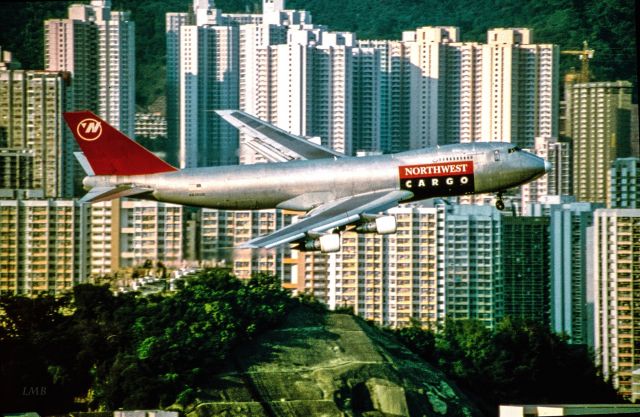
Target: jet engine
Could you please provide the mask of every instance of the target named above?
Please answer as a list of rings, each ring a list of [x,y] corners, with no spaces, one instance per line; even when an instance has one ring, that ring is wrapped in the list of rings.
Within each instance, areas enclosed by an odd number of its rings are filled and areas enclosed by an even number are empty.
[[[375,233],[383,235],[387,234],[391,234],[396,232],[397,224],[395,216],[391,215],[386,216],[381,216],[369,221],[363,223],[357,226],[355,230],[360,233]]]
[[[339,251],[341,247],[341,235],[333,233],[322,235],[316,238],[312,238],[302,241],[299,246],[298,249],[302,251],[320,251],[323,253],[330,253]]]

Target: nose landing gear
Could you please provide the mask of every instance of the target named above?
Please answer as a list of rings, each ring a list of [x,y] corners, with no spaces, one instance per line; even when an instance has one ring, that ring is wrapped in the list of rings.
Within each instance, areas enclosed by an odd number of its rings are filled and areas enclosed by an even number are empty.
[[[498,193],[497,194],[497,199],[495,205],[497,209],[501,211],[504,210],[505,206],[504,202],[502,198],[502,193],[500,192]]]

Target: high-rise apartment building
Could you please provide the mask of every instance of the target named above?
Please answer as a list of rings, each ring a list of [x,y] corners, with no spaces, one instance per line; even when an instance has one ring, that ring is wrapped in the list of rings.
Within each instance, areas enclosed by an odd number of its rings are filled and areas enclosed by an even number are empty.
[[[286,222],[290,222],[291,217],[288,213],[276,209],[252,211],[244,210],[230,210],[202,209],[200,221],[200,253],[199,258],[201,262],[216,265],[223,263],[231,267],[235,275],[240,278],[250,278],[255,272],[267,272],[282,277],[285,283],[284,275],[289,275],[284,265],[284,260],[290,256],[291,251],[287,245],[271,249],[236,249],[239,245],[259,236],[271,233],[284,226]]]
[[[548,326],[550,322],[550,262],[549,221],[548,217],[537,217],[503,216],[501,228],[501,253],[502,275],[496,284],[498,295],[498,303],[496,307],[496,314],[499,318],[508,317],[518,319],[531,320]]]
[[[33,186],[33,163],[34,155],[32,150],[17,148],[7,148],[0,145],[0,190],[9,189],[9,190],[24,189],[31,189]]]
[[[399,327],[409,324],[411,318],[417,319],[427,326],[443,323],[445,319],[478,319],[488,327],[493,327],[505,316],[549,323],[550,290],[549,277],[549,222],[547,217],[512,217],[503,215],[493,207],[463,205],[427,207],[413,205],[391,209],[387,213],[397,216],[398,232],[389,236],[343,234],[341,251],[329,257],[329,290],[328,303],[330,307],[352,307],[356,314],[384,325]]]
[[[117,200],[87,206],[71,199],[0,199],[0,292],[35,295],[41,292],[56,294],[68,290],[76,284],[114,273],[120,269],[142,265],[147,261],[160,262],[169,267],[181,266],[183,261],[183,206],[147,201]]]
[[[90,268],[89,273],[91,277],[99,277],[107,275],[117,271],[120,267],[119,258],[119,235],[120,231],[119,222],[119,216],[121,200],[115,199],[110,201],[91,204],[89,207],[90,223]]]
[[[390,324],[391,316],[390,309],[393,309],[393,321],[399,319],[404,320],[404,315],[411,317],[411,302],[405,303],[407,307],[398,307],[396,301],[408,295],[410,300],[410,294],[404,294],[405,290],[398,287],[397,275],[403,276],[407,268],[400,266],[400,270],[394,271],[393,290],[391,288],[391,280],[388,272],[383,266],[383,236],[349,233],[342,236],[342,247],[340,252],[328,255],[328,304],[331,309],[343,307],[352,308],[355,314],[380,323]],[[401,292],[393,295],[393,302],[390,292]]]
[[[165,117],[157,113],[144,113],[138,112],[135,116],[136,121],[135,128],[135,135],[136,139],[141,138],[153,139],[160,138],[166,138],[167,134],[167,122]]]
[[[134,137],[135,125],[135,26],[130,16],[130,12],[110,11],[110,0],[93,0],[97,7],[101,2],[104,9],[104,18],[95,20],[98,28],[98,69],[98,83],[99,87],[98,98],[98,114],[115,127],[130,137]],[[97,16],[101,16],[98,11]]]
[[[354,102],[352,77],[355,65],[373,77],[377,77],[377,71],[364,69],[374,64],[364,51],[355,50],[355,36],[351,33],[329,32],[324,27],[311,24],[311,15],[306,11],[286,10],[283,1],[264,1],[262,22],[240,27],[240,109],[269,122],[296,135],[319,138],[320,143],[347,154],[353,154],[352,124],[354,119],[352,108]],[[360,91],[367,97],[360,99],[358,109],[364,117],[377,115],[377,81],[359,77]],[[362,137],[363,149],[369,151],[378,146],[378,120],[371,120],[372,125],[358,131]],[[252,163],[260,160],[251,150],[241,147],[242,163]],[[374,55],[376,60],[376,51],[369,51]]]
[[[557,94],[559,51],[556,45],[533,43],[531,30],[522,28],[501,28],[489,30],[486,44],[460,42],[458,27],[425,27],[403,34],[403,40],[410,50],[411,74],[411,148],[449,143],[480,141],[494,141],[511,142],[523,148],[533,149],[535,137],[558,137],[558,98]]]
[[[630,137],[631,83],[624,81],[616,82],[579,83],[571,85],[570,96],[570,112],[567,116],[568,125],[567,132],[572,141],[573,151],[573,191],[578,201],[606,202],[609,194],[608,187],[609,170],[613,161],[617,158],[630,156]]]
[[[640,366],[640,353],[637,348],[640,338],[640,314],[637,309],[640,299],[640,262],[640,209],[597,209],[594,214],[593,260],[595,307],[595,345],[596,363],[601,367],[603,378],[611,380],[615,388],[624,396],[630,397],[632,393],[632,372]]]
[[[189,22],[189,13],[166,13],[166,85],[165,89],[166,101],[167,141],[168,143],[167,150],[170,154],[168,155],[167,162],[177,165],[179,164],[180,110],[180,28]]]
[[[239,87],[239,108],[266,121],[274,122],[276,107],[275,103],[276,85],[276,52],[271,46],[286,43],[288,25],[306,23],[306,18],[310,23],[310,15],[302,15],[298,12],[284,10],[284,2],[265,2],[263,4],[263,12],[261,21],[240,26],[239,57],[240,64]],[[263,157],[244,145],[246,138],[240,131],[240,163],[245,164],[264,162]]]
[[[572,164],[572,156],[571,143],[567,141],[554,139],[548,141],[547,146],[546,158],[552,166],[551,172],[547,173],[547,191],[548,195],[573,195]]]
[[[501,227],[502,215],[492,206],[454,205],[447,212],[444,224],[446,248],[444,266],[446,277],[446,297],[445,312],[447,317],[453,319],[471,319],[478,320],[488,327],[493,327],[498,319],[496,307],[499,302],[497,288],[503,269],[501,254]]]
[[[74,168],[71,163],[72,153],[70,142],[66,141],[65,126],[61,114],[68,110],[67,97],[69,86],[68,73],[53,71],[23,70],[15,69],[0,69],[0,148],[5,149],[0,160],[3,164],[3,183],[22,185],[26,188],[41,188],[47,197],[71,196],[73,189],[73,176],[68,173]],[[15,172],[31,168],[32,172]],[[25,183],[26,178],[30,180],[30,184]]]
[[[85,281],[89,264],[87,247],[88,243],[88,209],[77,201],[57,199],[37,200],[14,199],[16,200],[0,200],[0,293],[33,296],[40,294],[59,295],[69,290],[75,285]]]
[[[231,267],[234,275],[242,279],[246,279],[259,272],[266,272],[280,277],[284,288],[291,290],[295,294],[307,293],[324,303],[329,303],[328,292],[328,258],[334,256],[315,252],[304,252],[293,250],[287,245],[269,249],[236,249],[239,245],[259,236],[265,235],[291,223],[299,213],[276,209],[252,211],[242,210],[230,210],[202,209],[200,213],[198,240],[198,259],[202,265],[225,265]]]
[[[530,29],[496,29],[489,31],[487,44],[460,42],[458,27],[426,27],[404,33],[402,41],[356,41],[352,33],[329,32],[324,27],[311,24],[311,16],[303,11],[284,10],[284,2],[264,2],[262,20],[239,28],[239,108],[294,134],[320,138],[322,144],[349,154],[358,151],[398,151],[437,144],[491,140],[512,142],[522,147],[533,149],[535,137],[557,137],[558,127],[557,113],[558,107],[557,86],[558,48],[554,45],[533,44]],[[185,14],[171,14],[168,18],[168,44],[174,45],[178,26],[184,26],[189,17]],[[224,16],[217,12],[208,14],[209,26],[224,24]],[[257,160],[250,155],[241,149],[241,161],[250,163]],[[183,58],[171,61],[173,69],[176,63]],[[168,105],[175,101],[169,97]]]
[[[609,171],[609,192],[607,202],[607,208],[640,208],[640,158],[621,158],[614,160]]]
[[[92,0],[90,4],[72,4],[68,10],[68,19],[49,19],[44,22],[44,68],[49,71],[64,71],[70,74],[70,86],[66,110],[89,109],[129,136],[134,138],[135,88],[135,29],[129,13],[111,11],[111,0]],[[69,149],[60,161],[65,167],[65,177],[69,184],[70,190],[62,195],[76,195],[81,193],[80,181],[84,175],[72,152],[79,149],[64,126],[61,130],[64,137],[63,142]]]
[[[640,132],[639,134],[640,126],[639,128],[640,121],[638,117],[638,104],[632,104],[631,108],[630,121],[630,132],[631,152],[630,156],[636,157],[640,158]]]
[[[373,48],[356,47],[352,49],[352,77],[353,81],[352,92],[352,147],[354,152],[381,152],[381,129],[382,125],[381,116],[382,104],[381,100],[382,96],[380,50]]]
[[[532,30],[523,28],[511,29],[498,28],[489,30],[487,36],[487,44],[483,46],[483,67],[489,71],[483,71],[483,110],[482,140],[511,142],[523,148],[533,148],[535,137],[558,137],[558,113],[559,99],[557,89],[559,78],[559,49],[557,45],[545,44],[534,44]]]
[[[71,105],[74,109],[85,108],[92,110],[112,125],[130,137],[134,136],[135,92],[135,25],[131,20],[129,12],[111,11],[111,0],[92,0],[90,4],[74,4],[69,7],[69,17],[65,19],[52,19],[45,21],[45,69],[52,71],[67,71],[71,73],[73,88]]]
[[[240,61],[237,65],[243,63],[245,59],[255,59],[254,51],[247,49],[254,40],[254,36],[250,34],[248,46],[242,43],[243,27],[260,27],[263,19],[263,14],[223,14],[216,8],[213,0],[193,0],[190,12],[186,13],[166,13],[166,65],[167,69],[166,90],[166,104],[168,152],[175,152],[175,163],[180,164],[178,153],[180,146],[181,113],[181,57],[186,56],[182,53],[181,26],[231,26],[238,27],[239,36],[238,50],[234,51]],[[242,75],[247,71],[239,67],[239,104],[235,105],[242,107]],[[263,9],[268,10],[279,7],[275,2],[270,0],[264,2]],[[247,90],[251,93],[256,89],[251,87]],[[254,74],[254,70],[249,70],[249,74]],[[169,154],[169,162],[173,156]],[[215,118],[215,113],[210,115]],[[208,110],[211,114],[213,109]]]
[[[351,307],[355,313],[366,319],[387,326],[400,327],[408,325],[413,317],[427,327],[444,321],[445,314],[444,285],[444,229],[442,225],[444,218],[444,207],[433,208],[410,205],[391,209],[387,212],[396,216],[398,229],[396,234],[387,235],[347,233],[343,235],[341,251],[329,257],[329,307]]]
[[[293,26],[289,26],[287,34],[287,43],[271,46],[275,54],[271,71],[275,71],[275,81],[270,84],[274,87],[274,97],[272,111],[272,119],[277,126],[296,135],[320,137],[321,144],[349,155],[352,155],[352,49],[355,45],[354,34],[328,32],[322,27],[304,24]]]
[[[291,274],[287,282],[283,283],[283,287],[291,289],[294,294],[300,294],[305,293],[310,295],[320,302],[323,303],[331,308],[335,308],[335,293],[330,290],[335,287],[331,284],[335,281],[335,275],[330,274],[331,270],[330,266],[333,264],[336,254],[325,254],[317,252],[310,252],[292,251],[290,258],[285,258],[284,263],[290,268]]]
[[[351,307],[357,315],[384,325],[398,327],[408,325],[411,319],[418,319],[425,327],[444,323],[445,319],[478,319],[488,327],[493,327],[505,316],[549,323],[549,222],[547,217],[515,217],[505,216],[491,206],[460,205],[428,207],[415,204],[390,209],[386,213],[397,217],[397,233],[385,236],[348,233],[343,234],[341,251],[327,256],[327,270],[311,271],[319,275],[328,274],[313,281],[321,285],[325,281],[329,287],[327,304],[330,308]]]
[[[466,65],[461,62],[462,54],[456,56],[453,49],[447,47],[447,44],[459,42],[459,29],[455,27],[422,27],[413,32],[403,32],[403,41],[409,46],[411,69],[410,73],[411,107],[411,135],[410,144],[411,148],[418,148],[460,141],[458,134],[452,141],[446,138],[447,128],[456,129],[449,122],[458,124],[460,111],[460,95],[463,89],[462,85],[461,70]],[[458,58],[458,62],[454,65],[448,65],[454,58]],[[450,95],[452,89],[457,89],[457,94]],[[463,81],[472,81],[470,76]],[[471,62],[467,62],[467,67],[471,67]]]
[[[48,70],[57,71],[61,70],[68,71],[72,77],[73,88],[70,95],[70,109],[87,109],[98,113],[99,81],[99,51],[98,29],[95,23],[95,10],[91,5],[81,4],[74,4],[69,7],[68,19],[49,19],[44,22],[45,43],[44,48],[44,68]]]
[[[33,187],[33,150],[22,148],[12,148],[10,145],[8,127],[5,125],[0,126],[0,189],[4,193],[8,192],[5,190],[29,189]],[[21,68],[21,64],[15,59],[10,51],[3,50],[0,45],[0,73],[16,70]],[[6,102],[2,106],[9,106]],[[7,88],[7,85],[1,88]],[[10,190],[9,193],[13,194]]]
[[[401,41],[358,40],[358,48],[372,48],[378,51],[380,64],[378,77],[379,81],[379,119],[380,150],[385,153],[395,153],[410,149],[410,127],[411,91],[410,76],[412,68],[409,55],[410,47]],[[354,105],[354,130],[357,122],[356,112],[364,111],[357,108],[365,97],[361,97]],[[357,151],[360,140],[356,129],[354,139],[354,144]],[[354,90],[354,97],[358,97],[357,83]]]
[[[353,79],[352,49],[355,45],[355,35],[351,33],[329,32],[323,32],[320,44],[311,49],[312,53],[312,66],[311,71],[307,73],[307,83],[309,83],[306,93],[312,92],[311,100],[305,99],[301,91],[300,97],[305,101],[307,128],[306,136],[319,136],[323,145],[348,155],[353,155],[352,131]],[[296,103],[280,95],[279,105],[287,100],[286,111],[290,114],[297,112]]]
[[[580,344],[589,344],[593,337],[593,317],[587,307],[588,277],[588,230],[593,224],[593,212],[598,208],[603,208],[602,204],[568,202],[562,202],[558,196],[554,196],[541,203],[532,204],[527,211],[533,216],[550,216],[550,272],[551,276],[550,301],[551,328],[554,332],[567,335],[571,343]]]
[[[559,141],[557,138],[535,137],[535,147],[529,151],[548,161],[552,167],[551,171],[544,176],[536,180],[523,185],[520,188],[522,209],[524,210],[529,204],[539,202],[547,196],[571,195],[571,150],[569,142]]]
[[[239,80],[240,84],[240,109],[264,120],[273,122],[276,108],[275,102],[276,84],[276,55],[273,46],[287,43],[287,33],[289,26],[311,25],[311,16],[307,11],[285,10],[285,1],[278,1],[264,0],[263,9],[260,21],[240,26],[240,60],[241,72]]]
[[[223,22],[222,17],[217,9],[197,8],[195,25],[181,25],[180,30],[180,82],[179,86],[180,108],[179,134],[180,140],[179,163],[181,168],[236,164],[238,160],[238,131],[219,117],[213,110],[238,108],[238,79],[239,73],[238,48],[239,34],[237,26]]]
[[[120,229],[119,242],[115,241],[119,245],[120,255],[120,267],[128,267],[142,264],[148,260],[161,262],[169,266],[179,266],[183,259],[183,206],[151,201],[129,200],[121,200],[120,211]],[[112,237],[112,246],[114,243],[114,237]],[[117,223],[118,219],[113,219]]]
[[[146,261],[161,262],[167,266],[180,266],[184,258],[183,250],[184,236],[183,213],[184,207],[172,204],[137,200],[118,199],[108,202],[92,204],[90,208],[90,272],[93,278],[113,273],[122,268],[143,265]]]

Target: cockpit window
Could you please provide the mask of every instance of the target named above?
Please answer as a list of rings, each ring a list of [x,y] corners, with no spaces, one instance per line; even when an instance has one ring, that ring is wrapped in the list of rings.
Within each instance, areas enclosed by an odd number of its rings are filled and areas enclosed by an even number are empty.
[[[521,150],[520,148],[516,146],[516,147],[509,148],[508,151],[509,155],[511,153],[517,152]]]

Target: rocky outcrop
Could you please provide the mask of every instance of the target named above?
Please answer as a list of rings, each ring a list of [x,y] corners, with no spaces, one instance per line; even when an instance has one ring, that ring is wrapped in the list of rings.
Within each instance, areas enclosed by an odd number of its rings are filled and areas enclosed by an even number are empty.
[[[235,363],[230,365],[228,370],[218,375],[211,385],[215,387],[206,393],[189,412],[189,417],[219,416],[247,417],[316,416],[336,417],[341,416],[383,417],[416,416],[475,416],[480,415],[463,395],[438,372],[400,345],[389,335],[353,316],[346,314],[317,312],[309,308],[298,308],[286,321],[282,327],[264,334],[250,346],[244,346],[235,353]]]

